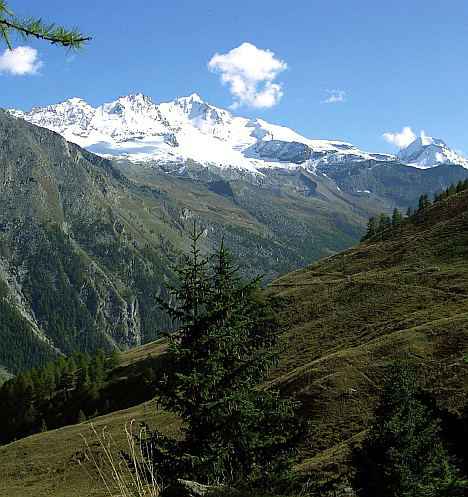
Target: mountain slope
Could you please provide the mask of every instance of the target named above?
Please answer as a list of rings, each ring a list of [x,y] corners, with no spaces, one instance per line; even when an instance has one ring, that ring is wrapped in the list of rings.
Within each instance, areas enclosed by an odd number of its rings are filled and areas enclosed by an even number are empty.
[[[204,246],[207,251],[218,244],[222,236],[250,274],[261,272],[269,279],[350,245],[359,237],[368,212],[357,205],[352,197],[340,194],[326,177],[317,181],[304,171],[279,171],[265,182],[246,181],[241,178],[229,182],[217,176],[208,176],[200,179],[169,175],[161,168],[142,169],[129,180],[123,173],[125,163],[116,164],[86,151],[53,132],[30,124],[0,111],[0,276],[1,304],[6,308],[0,319],[0,364],[14,372],[44,361],[57,353],[115,347],[127,348],[155,338],[169,324],[155,305],[155,297],[163,291],[164,283],[171,278],[171,265],[177,255],[187,247],[189,231],[195,220],[205,231]]]
[[[272,283],[270,292],[286,301],[283,317],[286,329],[285,338],[288,349],[276,380],[285,389],[293,392],[303,400],[305,409],[312,419],[316,436],[311,442],[303,468],[309,470],[319,467],[334,472],[345,459],[348,449],[367,425],[378,397],[384,369],[393,359],[409,354],[418,364],[422,382],[436,397],[441,407],[459,413],[465,406],[468,389],[468,365],[464,360],[468,351],[468,193],[462,192],[434,205],[415,215],[399,229],[387,231],[383,240],[368,242],[283,277]]]
[[[260,273],[269,281],[281,274],[348,247],[360,238],[368,216],[383,211],[415,204],[419,195],[446,187],[448,182],[466,178],[467,171],[460,166],[444,165],[424,171],[402,165],[373,160],[348,164],[348,174],[338,164],[324,173],[319,167],[314,173],[302,168],[272,168],[268,174],[227,177],[196,163],[178,165],[175,174],[159,163],[137,168],[128,161],[109,161],[84,150],[52,132],[0,112],[0,289],[5,310],[0,326],[3,344],[0,348],[0,365],[15,372],[63,352],[115,347],[126,348],[154,339],[160,331],[170,325],[155,305],[155,296],[162,292],[166,281],[171,278],[171,263],[187,247],[189,231],[195,220],[205,231],[204,248],[209,251],[223,238],[249,275]],[[301,148],[287,146],[281,153],[301,157]],[[12,333],[14,327],[24,331]]]
[[[270,285],[268,292],[277,299],[279,312],[285,328],[282,337],[285,347],[279,367],[272,375],[270,382],[302,399],[304,412],[312,421],[313,433],[303,449],[300,470],[311,475],[311,480],[333,480],[349,470],[348,449],[361,439],[370,419],[380,392],[384,368],[397,357],[408,356],[417,362],[421,379],[437,399],[439,407],[458,413],[465,407],[468,389],[468,365],[464,360],[468,350],[468,191],[452,196],[417,214],[400,229],[386,232],[383,240],[368,242],[278,279]],[[77,425],[36,435],[0,448],[0,472],[5,475],[0,488],[11,497],[23,496],[26,488],[39,496],[66,497],[75,489],[81,497],[104,496],[103,490],[89,485],[89,477],[77,464],[83,445],[79,433],[87,433],[86,425]],[[133,418],[144,420],[172,434],[178,429],[174,418],[163,413],[156,413],[154,405],[142,405],[97,419],[98,426],[107,425],[120,443],[124,421]],[[157,362],[164,350],[159,342],[126,353],[123,366],[138,368],[144,358],[153,354]],[[60,460],[47,449],[51,447],[66,447]],[[51,474],[63,474],[63,482],[52,481]]]
[[[11,327],[4,324],[5,313],[1,317],[4,333],[9,333],[8,341],[3,334],[0,350],[0,362],[14,371],[43,360],[43,354],[38,356],[35,349],[47,349],[49,354],[66,353],[76,349],[92,350],[99,346],[109,349],[117,344],[123,347],[138,345],[156,317],[154,306],[141,297],[148,291],[156,292],[164,277],[170,274],[167,257],[156,243],[149,247],[144,244],[146,235],[132,221],[142,201],[137,190],[107,161],[88,153],[53,133],[11,118],[0,112],[0,282],[3,289],[2,302],[26,331],[23,335],[19,328],[12,335]],[[160,221],[155,217],[144,229],[154,229]],[[28,351],[29,356],[20,361],[14,355]],[[26,334],[30,337],[27,348],[22,344]]]

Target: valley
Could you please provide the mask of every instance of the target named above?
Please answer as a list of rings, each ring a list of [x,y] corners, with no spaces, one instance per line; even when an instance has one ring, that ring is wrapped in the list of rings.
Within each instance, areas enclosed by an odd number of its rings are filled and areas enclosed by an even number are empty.
[[[399,228],[387,230],[382,239],[370,241],[274,280],[266,290],[275,300],[282,324],[281,340],[284,347],[279,365],[262,388],[276,387],[302,401],[302,412],[310,419],[312,428],[309,438],[301,447],[301,460],[297,468],[300,473],[313,475],[324,485],[338,485],[349,477],[350,449],[362,440],[380,393],[385,368],[398,357],[410,357],[418,366],[424,387],[436,400],[441,413],[453,415],[466,411],[466,394],[468,387],[468,312],[466,296],[468,292],[467,234],[468,192],[454,194],[415,214]],[[22,496],[26,488],[39,496],[66,497],[72,488],[81,497],[104,495],[96,483],[90,484],[88,475],[78,463],[82,449],[81,435],[91,436],[88,422],[32,436],[0,448],[0,469],[5,476],[0,487],[12,497]],[[161,428],[166,434],[177,430],[177,419],[158,411],[153,403],[149,402],[91,420],[99,428],[105,425],[116,436],[117,446],[123,443],[123,424],[131,419],[143,420]],[[123,355],[113,380],[124,382],[133,375],[142,374],[145,362],[150,357],[155,371],[164,359],[164,340],[131,350]],[[59,460],[47,449],[53,446],[64,448]],[[51,483],[50,474],[61,475]]]
[[[0,280],[5,310],[2,314],[0,364],[11,373],[40,364],[63,353],[134,347],[157,338],[161,330],[170,329],[171,324],[155,305],[155,297],[164,294],[165,282],[172,280],[172,265],[188,246],[188,236],[194,221],[204,228],[204,247],[208,252],[223,239],[247,275],[263,274],[265,284],[280,275],[347,248],[362,237],[368,216],[414,205],[421,193],[438,191],[468,176],[468,170],[455,163],[420,169],[392,161],[355,158],[343,163],[316,164],[312,170],[303,164],[288,165],[281,163],[254,173],[237,169],[214,167],[188,159],[177,166],[151,160],[141,164],[121,159],[100,157],[64,140],[60,135],[0,111],[0,159],[2,180],[0,206]],[[11,334],[11,322],[22,332]]]
[[[441,7],[437,2],[295,2],[285,5],[257,2],[73,2],[0,0],[0,497],[468,497],[468,170],[466,85],[467,3]]]

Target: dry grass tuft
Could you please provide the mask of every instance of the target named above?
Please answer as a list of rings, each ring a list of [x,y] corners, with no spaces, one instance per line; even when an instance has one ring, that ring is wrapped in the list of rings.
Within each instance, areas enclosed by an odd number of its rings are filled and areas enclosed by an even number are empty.
[[[146,427],[136,428],[134,419],[124,426],[128,450],[123,458],[122,451],[118,449],[112,434],[104,427],[99,433],[92,424],[90,430],[96,442],[91,444],[86,437],[82,435],[86,447],[85,454],[85,460],[95,471],[95,475],[91,474],[86,464],[80,463],[81,467],[87,472],[89,477],[100,479],[104,485],[109,497],[159,497],[161,490],[161,484],[156,469],[150,460],[142,455],[146,453]]]

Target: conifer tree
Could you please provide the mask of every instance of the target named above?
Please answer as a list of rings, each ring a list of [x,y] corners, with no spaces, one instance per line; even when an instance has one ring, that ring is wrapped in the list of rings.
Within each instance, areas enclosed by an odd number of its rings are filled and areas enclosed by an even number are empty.
[[[462,495],[454,493],[459,485],[456,472],[452,465],[439,437],[440,428],[438,421],[429,407],[422,401],[414,367],[407,364],[399,364],[392,367],[386,383],[380,404],[377,410],[375,420],[371,427],[362,449],[356,451],[354,455],[357,468],[355,485],[360,497],[436,497]]]
[[[372,238],[377,232],[377,225],[376,218],[374,217],[370,217],[368,221],[366,234],[362,237],[362,241]]]
[[[389,216],[384,213],[381,213],[379,217],[379,221],[377,229],[378,234],[383,234],[383,232],[391,226],[391,220]]]
[[[408,218],[412,216],[413,212],[411,207],[408,207],[406,214],[406,218],[407,216]]]
[[[402,220],[402,216],[400,212],[397,208],[395,208],[392,215],[392,226],[395,227],[401,225]]]
[[[430,206],[430,201],[427,194],[422,194],[419,198],[418,207],[418,211],[419,211],[423,210]]]
[[[39,18],[35,18],[21,19],[14,15],[14,14],[8,6],[6,0],[0,0],[0,42],[4,42],[10,50],[12,47],[10,39],[11,34],[19,35],[24,38],[33,38],[46,41],[52,44],[70,48],[80,48],[92,38],[84,35],[75,29],[67,29],[63,27],[45,23]]]
[[[277,391],[257,389],[277,360],[277,325],[267,301],[259,292],[259,278],[246,282],[239,276],[239,268],[233,264],[231,257],[223,244],[213,258],[202,258],[199,248],[200,233],[193,230],[191,254],[177,270],[181,284],[170,291],[176,303],[175,308],[162,301],[162,305],[179,324],[179,332],[170,336],[166,373],[159,387],[158,398],[163,407],[178,414],[184,422],[184,437],[182,441],[169,440],[156,431],[149,440],[148,455],[167,479],[182,477],[193,478],[206,482],[260,481],[287,471],[305,426],[297,415],[298,404],[288,399],[282,399]]]

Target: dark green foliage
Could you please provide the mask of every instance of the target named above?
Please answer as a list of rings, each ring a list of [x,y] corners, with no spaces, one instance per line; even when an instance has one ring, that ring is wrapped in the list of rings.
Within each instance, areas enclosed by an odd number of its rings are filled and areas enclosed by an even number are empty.
[[[378,218],[372,217],[369,220],[366,234],[362,237],[361,241],[372,239],[377,236],[382,239],[383,234],[390,228],[392,227],[392,220],[389,216],[384,213],[381,213]]]
[[[454,194],[457,193],[457,190],[455,185],[453,184],[451,184],[448,189],[447,192],[449,197],[450,196]]]
[[[383,213],[381,213],[379,217],[379,219],[377,231],[378,233],[382,233],[387,229],[391,227],[391,220],[389,216]]]
[[[24,284],[24,292],[30,300],[36,319],[45,328],[57,347],[64,353],[69,354],[77,350],[88,351],[96,350],[101,347],[109,348],[108,342],[98,333],[93,315],[95,298],[92,297],[94,290],[86,285],[86,264],[73,248],[72,243],[57,226],[51,226],[45,230],[44,234],[38,241],[33,253],[26,254],[24,263],[27,268],[27,278]],[[88,298],[84,301],[79,291],[87,287]]]
[[[33,364],[42,365],[55,357],[54,353],[46,343],[36,337],[32,331],[31,326],[23,316],[19,313],[14,305],[8,301],[6,288],[0,280],[0,363],[9,369],[13,374],[32,366]]]
[[[25,39],[30,37],[47,41],[52,44],[57,44],[69,48],[80,48],[92,38],[83,35],[75,29],[69,31],[63,27],[45,23],[40,19],[31,18],[25,19],[18,19],[9,8],[5,0],[0,0],[0,41],[4,41],[11,50],[10,35],[12,33],[18,35]]]
[[[109,274],[125,284],[125,288],[119,288],[119,297],[125,299],[126,305],[136,305],[140,318],[142,335],[145,341],[155,340],[155,324],[164,329],[170,329],[171,325],[167,317],[154,303],[154,295],[161,294],[161,283],[165,274],[162,261],[155,251],[149,248],[142,248],[140,253],[130,249],[131,244],[114,238],[109,233],[110,225],[102,223],[96,226],[81,224],[75,226],[80,235],[74,237],[64,233],[58,225],[42,226],[36,234],[35,244],[18,245],[20,256],[25,272],[22,290],[33,311],[39,325],[54,346],[67,355],[77,351],[93,352],[100,348],[111,351],[111,342],[106,335],[108,330],[102,310],[106,305],[106,300],[117,298],[112,287],[107,286],[110,278],[104,284],[94,277],[88,257],[76,249],[77,240],[103,265],[108,268]],[[40,366],[57,355],[50,344],[33,335],[30,325],[6,299],[8,292],[0,289],[0,307],[5,311],[0,314],[0,363],[15,373],[36,366]],[[120,333],[117,325],[112,330],[115,341],[122,340],[124,347],[130,343],[125,329]],[[107,239],[105,243],[99,239],[99,233]]]
[[[238,275],[239,269],[233,265],[229,254],[223,245],[212,258],[202,258],[198,246],[201,233],[193,233],[192,253],[177,270],[181,285],[170,290],[176,307],[161,303],[179,325],[179,331],[170,337],[166,375],[160,385],[158,395],[163,407],[178,414],[184,422],[182,441],[168,439],[156,432],[149,439],[149,450],[156,465],[168,480],[180,477],[193,478],[206,482],[264,481],[274,475],[281,475],[288,469],[303,427],[302,423],[297,417],[297,403],[284,399],[275,390],[259,391],[257,387],[277,360],[277,324],[268,303],[259,292],[259,278],[245,283]]]
[[[408,206],[405,219],[397,208],[394,208],[391,220],[386,213],[381,213],[377,219],[374,217],[369,218],[366,234],[361,239],[361,241],[376,239],[383,239],[388,236],[392,236],[396,233],[395,228],[401,226],[403,222],[413,221],[415,216],[424,211],[432,205],[430,200],[428,194],[422,194],[419,198],[417,211]],[[468,189],[468,179],[462,181],[461,179],[456,186],[452,184],[442,192],[434,194],[434,203],[437,203],[455,194]]]
[[[461,489],[456,470],[452,465],[440,437],[440,423],[433,411],[422,399],[422,395],[417,383],[415,368],[408,364],[398,364],[393,366],[388,376],[376,415],[362,448],[355,452],[356,476],[355,486],[361,497],[440,497],[444,496],[463,495],[454,493]]]
[[[392,220],[391,225],[392,223],[392,227],[397,227],[401,225],[403,218],[401,212],[396,208],[395,208],[392,215]]]
[[[431,205],[431,203],[429,199],[427,194],[424,194],[420,196],[418,203],[418,211],[421,211],[425,209]]]
[[[361,241],[362,241],[373,238],[376,235],[377,231],[377,225],[376,218],[374,217],[370,217],[367,225],[367,229],[366,234],[362,237]]]
[[[61,357],[54,362],[49,362],[43,367],[29,370],[6,382],[0,388],[0,427],[0,444],[37,432],[83,421],[88,417],[108,411],[118,400],[117,392],[108,386],[109,374],[116,365],[117,356],[113,354],[108,357],[100,350],[92,357],[85,353],[78,352],[67,358]],[[131,387],[135,402],[141,399],[137,388]],[[116,408],[129,405],[123,402]],[[111,403],[108,399],[115,399]]]
[[[456,185],[452,184],[444,190],[440,192],[435,193],[434,198],[434,202],[436,203],[441,201],[457,193],[459,193],[468,189],[468,179],[458,181]]]
[[[121,360],[120,353],[118,350],[114,349],[111,353],[107,360],[107,366],[109,369],[113,369],[119,366]]]

